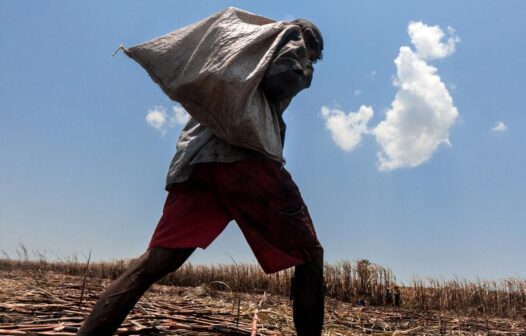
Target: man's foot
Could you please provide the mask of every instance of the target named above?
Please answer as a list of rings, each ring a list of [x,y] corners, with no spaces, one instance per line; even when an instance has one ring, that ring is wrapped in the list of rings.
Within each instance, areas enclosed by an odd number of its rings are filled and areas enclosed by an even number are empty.
[[[92,311],[78,331],[77,336],[111,336],[122,323],[135,304],[149,287],[164,276],[180,267],[192,253],[196,249],[176,249],[152,248],[147,251],[124,273],[109,286],[99,298]]]

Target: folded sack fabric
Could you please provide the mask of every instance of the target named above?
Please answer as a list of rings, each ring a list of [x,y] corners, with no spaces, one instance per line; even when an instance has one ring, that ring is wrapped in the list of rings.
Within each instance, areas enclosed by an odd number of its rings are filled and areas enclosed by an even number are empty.
[[[291,49],[298,48],[302,51],[299,67],[304,67],[308,61],[304,42],[298,26],[286,22],[276,21],[234,8],[228,8],[203,20],[147,42],[124,50],[127,55],[139,63],[170,98],[181,103],[191,116],[205,126],[210,128],[218,137],[231,144],[256,150],[277,161],[283,161],[283,155],[278,118],[272,110],[260,86],[261,81],[270,63],[283,46],[291,41]]]

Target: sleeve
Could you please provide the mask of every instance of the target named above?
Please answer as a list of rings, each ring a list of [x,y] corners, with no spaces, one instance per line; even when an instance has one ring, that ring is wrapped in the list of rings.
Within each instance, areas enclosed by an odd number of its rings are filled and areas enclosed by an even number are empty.
[[[269,101],[274,102],[292,98],[302,90],[309,87],[312,79],[313,68],[312,63],[308,60],[306,47],[300,33],[298,32],[289,37],[288,42],[280,49],[267,70],[261,83],[261,87]]]

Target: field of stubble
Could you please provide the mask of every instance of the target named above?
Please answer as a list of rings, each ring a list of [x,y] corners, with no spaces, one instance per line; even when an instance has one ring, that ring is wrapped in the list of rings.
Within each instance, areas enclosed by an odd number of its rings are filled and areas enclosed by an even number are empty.
[[[179,287],[167,285],[154,285],[139,302],[118,331],[117,335],[294,335],[290,302],[286,296],[263,293],[252,294],[221,291],[210,285],[194,287]],[[111,280],[92,277],[73,276],[51,271],[0,270],[0,335],[73,335],[94,303],[99,294]],[[526,320],[522,317],[470,317],[455,313],[423,312],[393,307],[363,307],[327,298],[324,335],[526,335]]]

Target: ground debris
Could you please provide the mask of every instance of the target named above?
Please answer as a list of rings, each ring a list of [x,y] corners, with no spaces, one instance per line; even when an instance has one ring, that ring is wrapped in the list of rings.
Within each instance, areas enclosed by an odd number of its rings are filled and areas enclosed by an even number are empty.
[[[136,305],[134,309],[118,330],[117,335],[294,335],[291,306],[288,298],[266,294],[243,294],[215,290],[213,286],[205,285],[195,288],[154,285]],[[34,274],[30,272],[0,272],[0,335],[42,335],[67,336],[74,335],[95,302],[100,292],[109,284],[109,280],[71,276],[50,272]],[[526,336],[526,319],[496,318],[478,318],[431,312],[425,314],[396,308],[359,307],[332,299],[327,299],[324,336],[349,335],[509,335]]]

